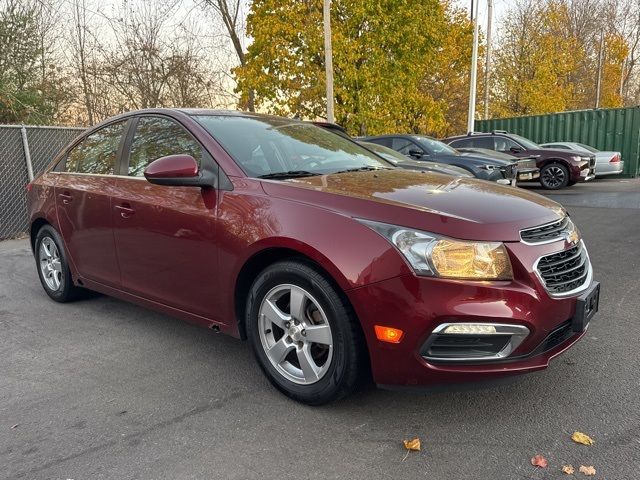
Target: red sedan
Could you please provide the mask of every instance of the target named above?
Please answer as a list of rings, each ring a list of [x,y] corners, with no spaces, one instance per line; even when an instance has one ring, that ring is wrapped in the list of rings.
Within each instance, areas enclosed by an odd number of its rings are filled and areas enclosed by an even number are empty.
[[[40,279],[47,294],[58,302],[70,301],[87,289],[128,300],[249,341],[266,376],[286,395],[309,404],[321,404],[346,395],[367,377],[384,386],[427,386],[492,379],[545,368],[550,360],[581,338],[598,306],[599,284],[594,281],[588,253],[576,227],[560,205],[533,193],[480,180],[395,169],[383,159],[349,139],[308,123],[257,114],[203,110],[147,110],[120,115],[88,130],[65,149],[28,188],[32,244]]]

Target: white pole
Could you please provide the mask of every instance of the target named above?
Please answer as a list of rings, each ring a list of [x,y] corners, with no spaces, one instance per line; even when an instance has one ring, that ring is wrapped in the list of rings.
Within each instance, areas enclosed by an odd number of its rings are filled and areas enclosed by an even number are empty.
[[[603,63],[604,39],[604,35],[602,29],[601,31],[600,42],[600,46],[598,60],[597,71],[596,88],[595,109],[598,109],[600,105],[601,83]]]
[[[474,132],[474,124],[475,108],[476,92],[477,70],[478,43],[479,29],[477,18],[479,0],[476,0],[472,8],[476,11],[472,13],[474,20],[474,27],[471,70],[469,102],[467,132]]]
[[[34,176],[32,163],[28,141],[26,127],[22,124],[21,130],[21,134],[23,146],[23,150],[27,169],[28,178],[30,182],[34,180]]]
[[[332,49],[330,16],[330,0],[324,0],[323,5],[324,35],[325,62],[326,82],[327,121],[331,123],[335,123],[334,112],[333,76]]]
[[[485,63],[484,86],[484,112],[483,119],[489,119],[489,105],[490,83],[491,44],[492,26],[493,4],[493,0],[487,0],[487,29],[486,52]]]

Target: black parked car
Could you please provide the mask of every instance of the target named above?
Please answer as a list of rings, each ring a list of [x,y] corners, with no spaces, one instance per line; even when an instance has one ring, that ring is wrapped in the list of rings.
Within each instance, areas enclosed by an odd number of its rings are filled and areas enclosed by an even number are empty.
[[[502,152],[481,148],[466,147],[461,148],[456,148],[456,151],[464,155],[475,156],[481,156],[493,159],[503,160],[513,162],[517,162],[517,181],[526,181],[535,180],[540,177],[540,171],[536,164],[536,157],[532,156],[528,157],[519,158],[513,155]]]
[[[469,172],[477,178],[504,183],[510,183],[516,163],[507,161],[477,156],[462,155],[454,149],[444,143],[430,137],[419,135],[384,135],[378,136],[361,138],[361,140],[382,145],[397,151],[406,156],[418,161],[433,162],[459,167]]]
[[[372,151],[397,167],[405,169],[445,174],[454,176],[469,177],[474,177],[471,173],[466,170],[459,167],[431,162],[422,162],[413,160],[390,148],[374,143],[362,141],[358,141],[359,144]]]
[[[540,183],[546,189],[554,190],[570,186],[578,182],[584,182],[595,178],[595,155],[585,152],[583,153],[557,149],[546,149],[524,137],[501,130],[495,130],[490,133],[475,132],[469,134],[446,138],[444,142],[455,148],[471,147],[476,148],[483,148],[508,153],[521,158],[535,156],[536,164],[540,171]]]

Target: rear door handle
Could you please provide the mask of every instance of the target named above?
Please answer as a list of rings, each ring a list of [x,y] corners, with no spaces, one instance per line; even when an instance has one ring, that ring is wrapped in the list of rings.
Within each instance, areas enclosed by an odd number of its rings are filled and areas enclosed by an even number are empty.
[[[135,212],[135,210],[127,203],[123,203],[123,204],[114,206],[118,211],[119,209],[122,218],[128,218],[132,216]]]
[[[66,191],[64,192],[59,194],[59,196],[62,200],[62,203],[66,205],[67,205],[71,202],[73,198],[70,194],[70,193]]]

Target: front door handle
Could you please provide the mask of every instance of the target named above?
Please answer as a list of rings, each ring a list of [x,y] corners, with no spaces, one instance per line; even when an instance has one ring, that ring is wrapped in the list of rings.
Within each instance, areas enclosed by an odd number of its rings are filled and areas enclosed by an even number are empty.
[[[59,194],[59,196],[62,200],[62,203],[66,205],[70,204],[73,198],[68,191],[66,191],[64,192]]]
[[[135,210],[127,203],[122,203],[124,204],[114,206],[118,211],[119,209],[122,218],[130,218],[135,212]]]

